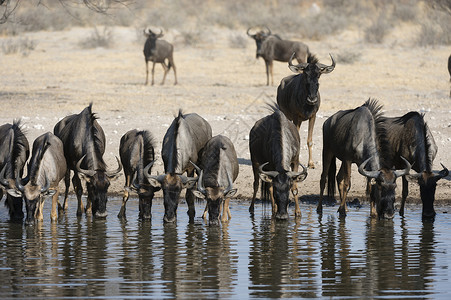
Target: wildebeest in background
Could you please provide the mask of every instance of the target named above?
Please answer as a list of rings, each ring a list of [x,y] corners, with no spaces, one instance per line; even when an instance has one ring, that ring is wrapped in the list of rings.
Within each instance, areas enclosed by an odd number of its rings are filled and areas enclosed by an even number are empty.
[[[79,114],[74,114],[66,117],[56,124],[54,128],[54,134],[60,138],[64,146],[64,153],[68,169],[65,178],[66,189],[63,209],[67,209],[67,198],[70,181],[70,170],[74,170],[74,175],[72,181],[78,202],[77,215],[81,215],[84,209],[82,198],[83,189],[82,188],[81,179],[85,179],[88,193],[86,211],[87,214],[92,214],[97,217],[106,217],[107,191],[111,181],[117,179],[122,168],[122,166],[117,156],[118,169],[114,171],[107,171],[107,166],[103,158],[105,150],[105,135],[103,130],[97,121],[97,117],[92,112],[92,103]]]
[[[260,30],[253,34],[251,32],[252,28],[248,28],[247,33],[249,36],[255,40],[257,49],[256,52],[256,58],[262,57],[264,59],[266,68],[267,85],[269,85],[269,74],[271,74],[271,86],[273,83],[273,61],[287,62],[292,54],[296,52],[296,58],[299,63],[307,62],[307,57],[309,53],[309,49],[307,45],[301,42],[281,39],[278,35],[273,35],[268,27],[265,27],[266,31]]]
[[[176,212],[178,205],[180,195],[182,188],[187,188],[186,195],[186,199],[188,206],[188,214],[191,222],[195,217],[194,196],[192,189],[198,178],[194,176],[194,167],[190,162],[198,163],[200,152],[208,141],[212,136],[212,132],[210,124],[196,113],[183,115],[181,109],[178,115],[173,121],[167,131],[163,139],[162,152],[165,174],[155,176],[145,173],[151,185],[162,188],[163,192],[165,212],[163,222],[174,222],[176,219]],[[181,175],[186,172],[188,176]]]
[[[295,54],[293,54],[288,62],[290,70],[299,74],[286,77],[282,79],[277,91],[277,102],[280,108],[288,118],[293,121],[299,131],[302,122],[309,119],[307,143],[309,153],[308,164],[308,168],[314,168],[314,164],[312,154],[312,148],[313,144],[312,140],[314,125],[316,118],[316,114],[319,109],[321,100],[319,90],[319,79],[321,74],[326,74],[332,72],[335,67],[335,62],[331,54],[332,65],[327,66],[318,62],[318,59],[313,55],[309,53],[307,63],[301,63],[296,66],[292,64],[292,60]]]
[[[149,61],[152,62],[152,80],[151,84],[154,85],[154,78],[155,64],[160,62],[163,67],[164,71],[163,79],[161,83],[163,86],[167,74],[172,66],[175,78],[174,85],[178,84],[177,83],[176,65],[174,64],[173,53],[174,46],[168,42],[164,40],[159,40],[163,35],[161,28],[159,33],[157,34],[148,29],[148,32],[143,31],[147,39],[145,43],[143,52],[145,57],[146,69],[146,80],[145,84],[148,85],[148,72],[149,74],[148,65]],[[166,65],[166,59],[168,62]]]
[[[303,181],[307,175],[307,170],[304,166],[302,172],[298,172],[300,140],[299,133],[293,123],[288,120],[283,113],[277,107],[273,107],[274,111],[273,113],[257,121],[250,131],[249,141],[250,153],[254,177],[252,201],[249,210],[252,214],[254,210],[254,205],[259,184],[259,179],[262,179],[262,199],[268,199],[268,193],[272,204],[272,213],[278,219],[286,219],[288,216],[287,207],[289,203],[289,194],[290,188],[293,194],[295,205],[295,215],[300,218],[301,212],[298,200],[297,182]],[[263,171],[264,166],[269,171]]]
[[[451,81],[451,54],[448,59],[448,71],[450,75],[450,83]],[[451,96],[451,88],[450,90],[450,98]]]
[[[0,190],[0,200],[3,195],[3,188],[14,188],[16,178],[21,178],[23,174],[23,168],[29,156],[29,143],[24,133],[21,128],[21,123],[19,119],[11,124],[5,124],[0,127],[0,169],[2,172],[4,180],[1,181],[2,187]],[[20,221],[24,218],[23,210],[22,197],[14,197],[8,194],[6,194],[5,204],[8,208],[11,221]]]
[[[333,197],[335,192],[335,177],[337,182],[341,201],[338,211],[343,218],[346,214],[346,197],[351,185],[351,164],[356,163],[359,167],[359,173],[367,177],[367,194],[370,193],[371,207],[371,215],[381,218],[394,218],[394,209],[396,178],[409,173],[411,165],[404,159],[405,170],[394,170],[382,164],[382,158],[388,155],[388,145],[383,124],[383,116],[380,111],[382,107],[376,100],[370,99],[361,106],[354,109],[339,111],[327,119],[323,125],[323,168],[320,181],[320,197],[317,209],[320,214],[322,210],[322,201],[326,180],[328,184],[328,195]],[[336,176],[336,158],[341,160],[342,164]],[[370,186],[370,178],[375,178],[375,184]],[[370,171],[365,169],[368,164]]]
[[[239,168],[237,156],[234,146],[230,139],[221,135],[217,135],[209,140],[202,151],[200,159],[200,173],[197,187],[197,191],[194,191],[194,195],[200,198],[207,200],[207,206],[204,213],[204,219],[207,211],[209,214],[209,224],[214,225],[218,224],[221,207],[222,203],[222,216],[221,221],[224,222],[231,218],[229,206],[230,198],[234,196],[238,189],[233,189],[233,183],[236,179],[239,172]]]
[[[410,112],[400,117],[385,118],[384,123],[388,141],[390,148],[390,154],[387,158],[394,167],[401,168],[404,163],[401,156],[408,160],[416,174],[411,173],[402,177],[402,200],[399,213],[403,216],[405,202],[408,195],[408,183],[407,179],[417,182],[420,188],[420,194],[423,205],[422,214],[424,218],[433,218],[436,214],[434,208],[435,193],[438,180],[447,176],[449,172],[445,167],[436,175],[432,170],[432,166],[438,149],[431,132],[424,119],[424,115],[417,112]]]
[[[147,130],[139,131],[135,129],[129,131],[123,135],[120,141],[119,153],[124,170],[125,178],[125,189],[121,208],[118,217],[122,218],[125,217],[126,208],[126,204],[129,197],[130,187],[137,191],[139,198],[139,214],[140,218],[151,219],[151,210],[154,193],[160,189],[150,185],[144,173],[145,167],[151,164],[155,159],[154,145],[155,143],[151,133]],[[150,173],[150,166],[146,173]]]
[[[66,171],[66,161],[64,155],[63,145],[60,139],[50,132],[48,132],[35,139],[33,145],[32,156],[28,165],[28,170],[27,175],[24,179],[16,178],[15,189],[9,189],[7,192],[16,197],[23,197],[25,202],[27,215],[26,224],[33,224],[35,218],[39,221],[43,221],[43,209],[45,198],[52,195],[51,221],[56,221],[57,217],[57,208],[59,191],[58,188],[59,182],[64,178]]]

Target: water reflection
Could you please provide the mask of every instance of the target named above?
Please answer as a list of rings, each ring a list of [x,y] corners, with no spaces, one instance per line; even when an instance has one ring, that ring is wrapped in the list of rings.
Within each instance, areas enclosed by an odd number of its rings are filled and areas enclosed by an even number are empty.
[[[263,210],[250,218],[246,206],[232,206],[234,219],[219,226],[208,226],[200,217],[190,223],[187,216],[181,214],[175,224],[161,223],[164,207],[158,203],[153,205],[153,220],[107,218],[103,220],[76,217],[69,215],[59,218],[58,222],[41,222],[32,227],[0,221],[0,298],[26,298],[38,295],[44,298],[85,297],[190,298],[225,298],[256,297],[271,298],[294,297],[357,297],[363,298],[386,297],[444,297],[450,289],[448,282],[450,275],[449,234],[451,219],[447,214],[439,215],[434,222],[421,222],[421,208],[405,217],[391,220],[377,220],[368,216],[367,209],[356,210],[345,219],[338,218],[335,207],[325,209],[319,221],[314,206],[307,207],[301,219],[290,218],[286,221],[275,221]],[[138,215],[138,205],[130,202],[131,215]]]

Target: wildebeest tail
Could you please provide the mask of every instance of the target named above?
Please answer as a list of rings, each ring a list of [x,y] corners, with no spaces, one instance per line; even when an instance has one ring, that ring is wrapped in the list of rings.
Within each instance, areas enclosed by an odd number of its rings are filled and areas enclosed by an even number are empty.
[[[172,65],[170,61],[169,61],[167,65],[168,69],[168,71],[171,69]]]
[[[327,182],[327,189],[328,197],[333,198],[334,200],[335,196],[336,172],[336,161],[335,156],[331,161],[329,168]]]

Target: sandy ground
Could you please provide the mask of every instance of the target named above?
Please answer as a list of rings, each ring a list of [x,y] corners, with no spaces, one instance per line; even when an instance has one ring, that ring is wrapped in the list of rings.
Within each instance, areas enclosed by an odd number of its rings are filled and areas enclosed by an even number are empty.
[[[228,136],[234,143],[240,162],[240,173],[236,183],[238,190],[237,198],[248,199],[252,196],[252,175],[248,145],[249,130],[256,121],[269,113],[266,103],[275,101],[277,86],[282,78],[291,74],[286,63],[274,62],[274,86],[266,86],[263,60],[255,60],[255,42],[246,36],[245,32],[214,29],[208,32],[201,43],[194,48],[182,45],[177,32],[168,32],[164,39],[174,43],[179,84],[174,86],[173,72],[169,73],[165,85],[145,86],[145,66],[142,51],[144,41],[138,41],[135,28],[114,27],[115,46],[110,49],[82,49],[78,43],[91,33],[91,29],[77,28],[61,32],[43,32],[29,33],[16,39],[27,37],[37,43],[37,48],[27,56],[16,54],[0,55],[0,77],[2,81],[0,89],[0,124],[10,123],[15,119],[22,118],[31,145],[35,137],[52,130],[55,123],[68,114],[79,113],[91,102],[107,137],[107,150],[104,157],[112,170],[116,167],[115,158],[118,154],[119,140],[126,131],[136,128],[150,130],[157,141],[156,151],[160,154],[163,135],[180,108],[186,113],[197,112],[211,123],[213,135],[222,134]],[[411,47],[410,37],[415,27],[396,30],[382,46],[363,43],[361,31],[353,30],[319,41],[304,41],[323,63],[330,64],[328,53],[333,54],[350,52],[360,54],[360,59],[353,64],[338,64],[331,74],[323,75],[320,80],[322,101],[314,132],[314,160],[317,168],[310,170],[307,178],[300,186],[300,195],[318,196],[321,170],[322,123],[337,110],[357,107],[370,97],[378,99],[383,106],[386,116],[399,116],[411,110],[424,112],[439,149],[434,165],[434,170],[440,170],[440,162],[451,168],[451,108],[449,75],[445,66],[450,52],[449,47],[424,48]],[[364,196],[365,182],[354,165],[349,199]],[[451,200],[451,183],[449,177],[439,181],[436,197],[438,201]],[[307,164],[307,121],[301,127],[301,163]],[[237,49],[229,47],[229,37],[238,34],[249,40],[246,47]],[[111,193],[121,194],[125,180],[122,175],[110,188]],[[419,191],[416,185],[410,184],[410,202],[419,201]],[[156,69],[156,83],[162,80],[162,68],[158,65]],[[155,169],[161,173],[164,168],[159,154]],[[9,38],[0,36],[0,43]],[[399,187],[396,195],[402,194]]]

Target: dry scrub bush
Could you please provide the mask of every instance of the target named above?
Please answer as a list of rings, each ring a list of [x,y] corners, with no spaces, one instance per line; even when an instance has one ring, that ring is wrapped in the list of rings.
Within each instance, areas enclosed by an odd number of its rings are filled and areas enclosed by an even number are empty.
[[[30,52],[34,50],[36,47],[36,42],[27,38],[22,38],[24,39],[8,39],[3,42],[1,47],[3,54],[7,55],[10,54],[20,53],[24,56],[28,56]]]
[[[384,13],[381,13],[377,19],[373,23],[373,24],[368,27],[364,30],[364,33],[365,41],[371,43],[382,43],[392,27],[388,18]]]
[[[92,32],[90,36],[80,41],[79,45],[83,48],[88,49],[95,48],[99,47],[108,48],[112,47],[113,43],[113,31],[112,29],[108,27],[104,27],[102,31],[101,31],[96,27],[95,27]]]
[[[335,60],[336,58],[337,63],[344,64],[353,64],[359,61],[362,55],[360,52],[355,52],[351,50],[344,50],[334,55]]]

